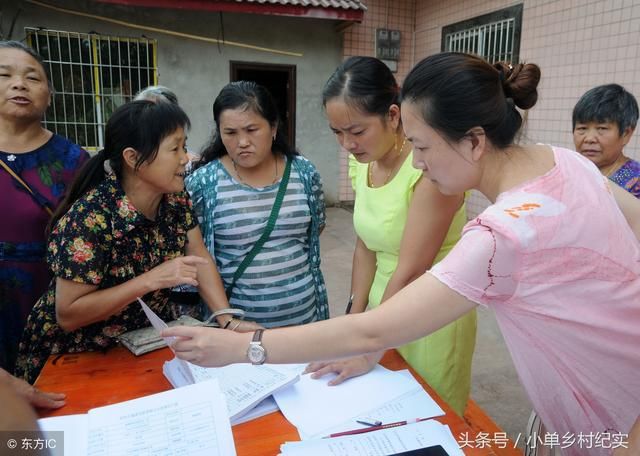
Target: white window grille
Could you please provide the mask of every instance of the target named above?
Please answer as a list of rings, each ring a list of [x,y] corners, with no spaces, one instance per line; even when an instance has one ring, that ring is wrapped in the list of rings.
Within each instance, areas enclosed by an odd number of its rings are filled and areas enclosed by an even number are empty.
[[[492,63],[499,61],[513,61],[514,49],[515,19],[511,18],[463,30],[445,35],[445,46],[447,51],[462,52],[475,54]]]
[[[518,63],[522,20],[523,4],[518,4],[513,6],[443,27],[442,32],[442,51],[471,53],[480,56],[492,64],[499,61]]]
[[[105,123],[116,108],[128,101],[141,89],[157,83],[157,41],[144,38],[128,38],[70,32],[25,28],[28,43],[44,58],[54,89],[51,105],[45,114],[44,124],[46,128],[66,137],[89,150],[98,150],[104,146],[103,132]]]

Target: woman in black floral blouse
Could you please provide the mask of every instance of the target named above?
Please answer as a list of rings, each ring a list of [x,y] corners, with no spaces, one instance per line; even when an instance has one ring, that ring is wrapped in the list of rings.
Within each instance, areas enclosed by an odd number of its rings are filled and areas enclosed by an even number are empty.
[[[105,349],[118,343],[116,337],[127,331],[150,325],[139,304],[131,305],[140,295],[162,319],[172,319],[168,299],[170,288],[180,284],[198,285],[202,297],[214,311],[229,306],[215,265],[203,242],[201,234],[191,210],[191,203],[184,189],[184,175],[187,162],[185,129],[189,127],[189,119],[177,105],[135,100],[120,107],[110,118],[105,131],[105,148],[88,162],[74,182],[67,197],[53,217],[51,226],[55,226],[49,239],[48,262],[55,277],[30,314],[22,339],[16,373],[33,383],[50,354]],[[107,159],[114,174],[107,175],[103,168]],[[223,326],[231,316],[223,315],[217,321]],[[243,329],[252,330],[257,328],[247,323]]]

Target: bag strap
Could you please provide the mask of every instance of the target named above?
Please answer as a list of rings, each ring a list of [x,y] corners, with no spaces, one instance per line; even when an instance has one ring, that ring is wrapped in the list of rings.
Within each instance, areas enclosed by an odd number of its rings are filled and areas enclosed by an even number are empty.
[[[20,184],[27,190],[38,204],[51,216],[53,216],[53,211],[43,202],[39,201],[38,196],[42,196],[35,193],[25,181],[19,176],[2,160],[0,160],[0,165]]]
[[[229,299],[232,291],[237,281],[261,249],[273,230],[278,216],[287,187],[289,179],[292,159],[290,157],[287,161],[275,200],[268,220],[264,230],[261,236],[256,242],[250,251],[243,260],[236,270],[233,277],[232,282],[226,289],[227,300]]]

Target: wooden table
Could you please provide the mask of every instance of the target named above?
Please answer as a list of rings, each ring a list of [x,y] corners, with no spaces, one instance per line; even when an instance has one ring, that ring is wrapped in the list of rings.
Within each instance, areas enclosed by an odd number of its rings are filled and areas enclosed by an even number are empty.
[[[44,391],[61,392],[67,394],[67,405],[60,409],[41,413],[42,417],[84,413],[93,408],[124,401],[164,391],[173,388],[162,373],[163,362],[172,358],[173,354],[169,349],[160,350],[136,357],[124,348],[118,347],[104,353],[97,352],[76,354],[52,355],[49,359],[34,385]],[[232,427],[237,452],[237,456],[258,456],[278,454],[280,445],[286,441],[297,441],[299,438],[294,426],[289,423],[279,411],[246,423]],[[464,420],[454,413],[424,381],[411,370],[414,376],[447,414],[435,419],[448,425],[456,439],[461,435],[475,436],[475,431]],[[394,350],[387,353],[380,363],[386,367],[393,370],[410,368],[399,354]],[[492,448],[463,448],[466,455],[496,455]]]

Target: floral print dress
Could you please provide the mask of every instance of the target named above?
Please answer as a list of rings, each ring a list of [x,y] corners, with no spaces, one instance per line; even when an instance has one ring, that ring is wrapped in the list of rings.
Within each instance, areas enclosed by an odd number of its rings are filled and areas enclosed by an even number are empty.
[[[59,221],[49,240],[48,249],[48,262],[54,276],[45,295],[41,297],[30,314],[20,346],[16,374],[33,384],[50,354],[103,350],[117,344],[117,336],[133,329],[149,326],[149,321],[138,304],[129,305],[116,315],[70,332],[63,331],[57,324],[55,310],[55,282],[57,277],[80,283],[95,285],[100,289],[110,288],[128,281],[173,258],[184,255],[187,243],[187,232],[197,225],[191,210],[191,203],[186,192],[164,195],[155,221],[151,221],[138,212],[123,191],[117,179],[112,175],[77,201]],[[164,320],[173,318],[168,300],[170,289],[162,289],[147,294],[142,299]]]

